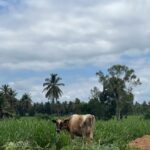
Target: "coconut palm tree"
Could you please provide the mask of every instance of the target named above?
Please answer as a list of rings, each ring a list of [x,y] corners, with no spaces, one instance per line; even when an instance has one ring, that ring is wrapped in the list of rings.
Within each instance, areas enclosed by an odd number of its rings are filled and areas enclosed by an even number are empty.
[[[4,105],[5,109],[9,109],[10,107],[9,100],[9,96],[10,86],[8,84],[4,84],[4,86],[3,84],[1,88],[0,86],[0,93],[2,94],[4,101]]]
[[[11,88],[8,84],[3,84],[5,85],[2,85],[1,89],[0,87],[0,92],[3,97],[4,102],[4,106],[5,108],[4,109],[8,110],[11,111],[9,110],[14,111],[15,106],[16,102],[16,98],[15,98],[17,94],[16,91]]]
[[[2,112],[4,105],[4,99],[2,93],[0,93],[0,118],[2,118]]]
[[[29,112],[30,109],[32,105],[32,100],[30,94],[26,93],[24,93],[21,98],[20,101],[21,112],[22,111],[21,113],[24,115]]]
[[[10,88],[8,84],[4,84],[4,86],[3,84],[1,88],[0,86],[0,92],[3,94],[1,95],[8,96],[9,94]]]
[[[45,83],[43,83],[44,88],[45,87],[43,91],[46,91],[45,97],[52,100],[52,103],[58,102],[57,101],[62,94],[62,89],[61,91],[60,86],[64,86],[64,83],[60,83],[60,81],[63,79],[61,78],[56,74],[51,74],[50,77],[45,79]]]
[[[17,101],[16,97],[17,93],[16,91],[11,88],[10,87],[9,94],[9,102],[12,109],[15,109]]]

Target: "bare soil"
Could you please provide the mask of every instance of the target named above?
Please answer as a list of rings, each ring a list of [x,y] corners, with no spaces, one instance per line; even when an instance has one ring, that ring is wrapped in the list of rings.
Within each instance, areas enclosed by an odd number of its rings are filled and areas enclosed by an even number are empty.
[[[138,148],[141,150],[150,150],[150,135],[144,135],[143,137],[135,139],[135,140],[130,142],[129,145],[129,147],[133,147]]]

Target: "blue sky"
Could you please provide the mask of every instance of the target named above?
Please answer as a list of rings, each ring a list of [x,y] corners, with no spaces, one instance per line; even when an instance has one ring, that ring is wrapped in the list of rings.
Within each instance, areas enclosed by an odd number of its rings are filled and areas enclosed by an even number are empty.
[[[97,85],[101,90],[102,86],[99,84],[95,73],[100,70],[106,72],[107,68],[108,68],[115,64],[124,64],[134,69],[138,77],[141,79],[142,85],[134,89],[135,100],[141,102],[145,100],[150,102],[150,67],[150,27],[150,4],[149,0],[108,0],[107,2],[103,0],[46,0],[0,0],[0,79],[0,85],[5,84],[10,84],[18,93],[18,98],[25,92],[30,93],[34,101],[43,102],[47,101],[44,97],[42,84],[45,78],[49,76],[50,73],[58,73],[62,78],[65,85],[63,88],[63,97],[59,100],[73,100],[77,97],[83,100],[87,101],[90,95],[90,89]]]

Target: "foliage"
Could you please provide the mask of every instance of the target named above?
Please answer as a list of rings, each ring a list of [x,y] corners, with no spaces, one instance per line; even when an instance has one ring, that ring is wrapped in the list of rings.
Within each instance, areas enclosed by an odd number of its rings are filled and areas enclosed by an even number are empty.
[[[16,142],[9,142],[4,145],[4,149],[7,150],[32,150],[32,148],[28,142],[18,141],[19,142],[14,143]]]
[[[113,106],[115,106],[115,111],[117,120],[120,120],[122,110],[130,107],[125,107],[127,106],[131,106],[133,103],[133,96],[132,91],[133,87],[142,83],[140,81],[135,74],[133,69],[129,69],[127,66],[123,65],[114,65],[108,69],[108,73],[106,75],[101,71],[97,72],[96,74],[99,78],[99,82],[102,83],[103,87],[103,90],[99,96],[100,101],[104,101],[110,105],[110,106],[108,109]],[[114,100],[114,104],[113,102]]]
[[[62,89],[61,91],[60,86],[64,86],[64,83],[59,83],[60,80],[63,80],[56,74],[51,74],[50,77],[45,79],[45,83],[43,83],[44,88],[45,87],[43,91],[46,91],[45,97],[52,100],[53,104],[56,100],[57,103],[57,101],[62,94]]]
[[[20,115],[24,116],[29,113],[31,113],[32,104],[32,100],[30,95],[28,93],[24,93],[21,98],[19,102],[18,100],[17,107],[17,113],[22,114]]]
[[[16,98],[15,98],[17,94],[15,90],[12,89],[9,85],[5,84],[1,86],[0,89],[0,109],[3,110],[10,111],[8,112],[14,113],[16,104]]]
[[[145,111],[144,118],[145,119],[150,119],[150,108],[146,113]]]

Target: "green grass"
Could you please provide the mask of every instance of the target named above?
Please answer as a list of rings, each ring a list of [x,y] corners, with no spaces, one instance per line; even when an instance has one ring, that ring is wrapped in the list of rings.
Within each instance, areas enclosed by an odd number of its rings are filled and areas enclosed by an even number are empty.
[[[18,150],[16,149],[22,150],[31,149],[42,150],[71,150],[73,146],[74,148],[78,150],[82,149],[83,145],[81,138],[76,138],[72,141],[70,138],[70,136],[67,132],[63,132],[59,135],[58,136],[55,132],[55,127],[53,123],[49,120],[37,118],[23,118],[19,119],[12,119],[0,120],[0,150],[6,149],[6,147],[14,147],[7,150]],[[145,120],[140,117],[137,117],[133,116],[118,122],[116,120],[104,121],[96,121],[93,144],[88,145],[84,145],[84,150],[127,150],[129,149],[127,145],[128,142],[136,138],[146,134],[150,134],[150,120]],[[20,145],[22,145],[28,148],[20,149]],[[19,148],[15,148],[18,147],[19,146]]]

